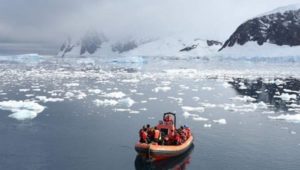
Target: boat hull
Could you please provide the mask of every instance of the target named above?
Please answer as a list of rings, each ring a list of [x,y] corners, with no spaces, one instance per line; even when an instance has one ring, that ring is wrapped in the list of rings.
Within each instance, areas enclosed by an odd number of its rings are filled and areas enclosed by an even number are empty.
[[[139,155],[140,155],[145,158],[152,160],[162,160],[178,156],[184,153],[192,146],[193,142],[193,136],[190,136],[183,144],[179,145],[159,145],[155,143],[148,144],[142,143],[138,143],[135,145],[135,149]]]

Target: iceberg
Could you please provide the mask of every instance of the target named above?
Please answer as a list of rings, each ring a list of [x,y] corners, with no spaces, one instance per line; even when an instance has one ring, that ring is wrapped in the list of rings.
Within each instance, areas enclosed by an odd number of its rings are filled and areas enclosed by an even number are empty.
[[[0,102],[0,109],[5,110],[11,111],[13,113],[8,116],[10,117],[19,120],[34,119],[40,113],[45,109],[45,107],[33,101],[20,101],[11,100],[7,101],[4,101]]]

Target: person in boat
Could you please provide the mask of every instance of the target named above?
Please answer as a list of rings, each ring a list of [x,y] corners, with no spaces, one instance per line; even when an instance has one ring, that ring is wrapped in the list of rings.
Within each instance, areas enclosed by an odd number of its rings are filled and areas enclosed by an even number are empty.
[[[140,134],[140,142],[143,143],[149,143],[149,140],[146,127],[143,127],[143,129],[141,129]]]
[[[160,129],[159,131],[157,127],[155,127],[154,130],[154,142],[159,143],[161,140],[161,134]]]
[[[182,126],[181,125],[179,132],[180,136],[182,140],[182,142],[185,142],[187,139],[187,133],[186,129]]]
[[[164,119],[165,124],[169,125],[167,124],[173,124],[173,120],[172,119],[168,114]]]
[[[184,125],[184,129],[185,129],[187,134],[187,138],[189,138],[191,135],[191,130],[188,126]]]
[[[148,123],[147,125],[146,129],[147,127],[147,132],[149,140],[152,141],[154,140],[154,128],[151,128],[151,127]]]
[[[176,134],[175,132],[174,145],[178,145],[182,144],[182,140],[180,134],[177,132]]]

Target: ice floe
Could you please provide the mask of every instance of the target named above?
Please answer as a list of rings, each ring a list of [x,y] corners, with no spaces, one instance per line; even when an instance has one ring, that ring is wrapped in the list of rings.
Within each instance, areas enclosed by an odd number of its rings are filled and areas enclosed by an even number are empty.
[[[105,106],[103,107],[110,106],[117,106],[115,105],[121,106],[130,107],[135,103],[137,103],[134,100],[128,97],[129,98],[119,99],[120,100],[104,99],[105,100],[95,99],[93,102],[98,106]]]
[[[293,123],[300,123],[300,114],[293,114],[295,115],[287,114],[282,114],[278,116],[268,116],[269,119],[276,120],[282,120]]]
[[[208,108],[214,108],[218,106],[215,104],[207,103],[203,102],[201,103],[200,103],[203,107]]]
[[[183,115],[185,118],[194,117],[198,117],[200,116],[196,114],[192,114],[186,111],[183,113]]]
[[[172,89],[171,88],[171,87],[166,86],[164,87],[157,87],[152,90],[153,91],[157,93],[160,92],[166,92]]]
[[[20,101],[11,100],[7,101],[4,101],[0,102],[0,109],[5,110],[11,111],[13,113],[8,116],[10,117],[19,120],[34,119],[40,113],[45,109],[45,107],[33,101]]]
[[[36,96],[36,98],[42,102],[46,103],[47,102],[61,102],[65,100],[62,98],[48,98],[45,96]]]
[[[192,120],[199,121],[208,121],[208,119],[203,117],[197,116],[192,118],[194,119]]]
[[[203,90],[210,91],[214,89],[211,87],[204,87],[200,88]]]
[[[120,105],[123,105],[127,107],[131,107],[134,103],[136,103],[134,100],[129,97],[128,97],[124,99],[120,99],[119,102]]]
[[[225,110],[237,112],[253,112],[258,109],[266,109],[268,108],[267,104],[264,103],[264,102],[261,102],[257,103],[253,103],[241,105],[229,104],[225,104],[223,105],[224,109]]]
[[[223,125],[227,124],[227,123],[226,119],[219,119],[217,120],[213,120],[214,123],[223,124]]]
[[[285,101],[289,101],[293,99],[294,100],[298,99],[297,98],[297,95],[295,94],[282,93],[282,94],[278,96],[274,96],[275,98],[279,98]]]
[[[179,104],[182,104],[183,100],[183,98],[169,97],[168,98],[175,101]]]
[[[30,91],[30,89],[19,89],[20,92],[26,92]]]
[[[97,99],[93,101],[97,106],[114,106],[118,104],[118,101],[114,100],[107,99],[101,100]]]
[[[181,107],[184,112],[204,112],[205,111],[204,107],[193,107],[187,106],[183,106]]]
[[[193,97],[192,99],[195,101],[199,101],[201,99],[198,97]]]
[[[204,124],[203,127],[206,128],[211,128],[213,126],[210,124]]]
[[[126,95],[126,94],[120,91],[116,92],[113,92],[105,94],[102,96],[109,98],[115,98],[119,99],[125,97]]]
[[[68,83],[64,84],[66,87],[70,88],[71,87],[75,87],[79,86],[79,83]]]
[[[95,94],[99,94],[103,91],[102,90],[98,89],[89,89],[88,92],[91,93]]]
[[[236,101],[251,102],[257,101],[256,100],[256,99],[249,96],[242,96],[244,97],[240,96],[238,96],[230,98],[231,100]]]

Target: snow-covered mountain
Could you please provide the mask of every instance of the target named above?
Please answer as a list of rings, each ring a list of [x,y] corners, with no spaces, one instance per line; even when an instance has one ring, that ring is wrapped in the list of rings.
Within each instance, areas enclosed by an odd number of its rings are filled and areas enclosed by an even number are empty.
[[[167,37],[169,38],[164,38],[153,41],[143,44],[136,48],[125,53],[125,55],[136,56],[170,57],[203,57],[210,56],[217,53],[218,49],[222,48],[222,43],[217,41],[211,40],[205,40],[196,38],[183,37],[185,38],[171,37]]]
[[[220,50],[222,55],[235,57],[236,56],[242,57],[245,56],[255,56],[253,57],[262,56],[266,57],[289,56],[300,56],[300,4],[297,4],[279,8],[275,10],[264,14],[249,20],[240,25],[236,30],[224,44]]]
[[[106,56],[110,57],[123,56],[145,56],[176,57],[190,57],[209,56],[216,53],[222,47],[222,43],[217,41],[211,40],[206,40],[184,37],[186,38],[171,37],[145,41],[141,40],[131,40],[123,42],[112,42],[108,40],[103,35],[98,33],[94,31],[89,31],[80,39],[75,41],[70,38],[63,44],[58,54],[59,57],[99,57]]]

